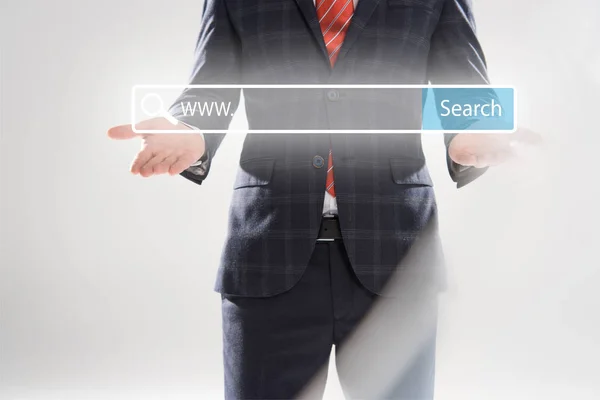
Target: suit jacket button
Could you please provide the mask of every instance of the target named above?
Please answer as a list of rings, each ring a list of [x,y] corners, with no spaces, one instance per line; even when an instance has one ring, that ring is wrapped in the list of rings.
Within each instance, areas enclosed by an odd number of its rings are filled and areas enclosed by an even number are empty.
[[[336,90],[329,90],[327,94],[327,98],[331,101],[337,101],[339,98],[339,92]]]
[[[324,158],[318,155],[317,155],[313,157],[313,166],[316,168],[322,168],[325,164]]]

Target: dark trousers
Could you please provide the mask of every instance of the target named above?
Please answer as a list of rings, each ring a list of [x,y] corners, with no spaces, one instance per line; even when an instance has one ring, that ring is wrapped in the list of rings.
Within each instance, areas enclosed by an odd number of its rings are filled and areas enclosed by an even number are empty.
[[[298,397],[310,382],[310,398],[321,398],[325,385],[327,367],[332,345],[336,345],[336,362],[346,346],[356,346],[348,338],[379,297],[364,288],[353,273],[342,242],[330,242],[318,242],[305,273],[299,282],[289,291],[276,296],[265,298],[254,298],[223,296],[222,307],[223,321],[225,392],[225,399],[290,399]],[[371,326],[372,331],[362,333],[364,350],[352,349],[344,365],[337,364],[340,382],[347,397],[369,399],[380,398],[410,400],[431,400],[433,396],[435,354],[435,332],[428,332],[427,340],[419,341],[419,348],[402,373],[394,378],[392,386],[388,381],[384,394],[365,393],[360,388],[360,380],[371,380],[371,384],[379,378],[370,371],[377,371],[376,365],[382,358],[372,352],[381,351],[383,357],[394,344],[397,329],[401,329],[404,322],[396,317],[397,323],[385,327]],[[385,321],[393,321],[394,317],[386,317]],[[380,343],[368,342],[372,339]]]

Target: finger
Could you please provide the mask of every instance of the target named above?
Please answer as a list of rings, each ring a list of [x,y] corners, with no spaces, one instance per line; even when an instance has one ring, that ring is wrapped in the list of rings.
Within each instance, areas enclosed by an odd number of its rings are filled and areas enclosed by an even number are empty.
[[[475,162],[474,167],[478,168],[482,168],[489,167],[493,161],[495,159],[494,158],[493,154],[489,153],[485,154],[479,155],[477,157],[477,161]]]
[[[494,153],[488,154],[485,156],[483,161],[485,162],[486,166],[497,166],[503,163],[508,160],[509,156],[510,153],[505,151],[499,151]]]
[[[131,138],[142,136],[133,131],[133,127],[130,123],[126,125],[120,125],[109,129],[107,133],[111,139],[122,140],[133,139]],[[157,129],[159,123],[161,119],[159,118],[155,118],[151,119],[138,122],[135,126],[135,130],[150,130]]]
[[[476,166],[478,168],[482,168],[486,167],[497,166],[504,163],[514,156],[511,148],[504,149],[495,151],[491,151],[478,156]]]
[[[188,168],[195,162],[194,158],[189,156],[190,155],[181,155],[174,164],[172,164],[169,170],[169,174],[172,175],[176,175],[181,173]]]
[[[153,151],[146,147],[138,153],[132,164],[130,169],[131,173],[135,174],[139,174],[140,172],[141,167],[147,163],[154,155]]]
[[[140,170],[140,174],[144,177],[148,177],[154,175],[154,167],[162,162],[167,158],[168,154],[160,152],[162,153],[157,153],[151,158],[143,165],[141,166]]]
[[[169,155],[171,156],[166,157],[163,161],[156,165],[155,165],[153,170],[155,175],[165,174],[169,171],[171,166],[177,162],[178,158],[178,157],[174,155]]]
[[[127,125],[122,125],[113,127],[108,130],[107,134],[111,139],[120,140],[124,140],[131,139],[138,136],[133,130],[131,124]]]
[[[543,137],[538,133],[528,129],[524,128],[520,128],[514,133],[512,138],[512,142],[514,142],[532,145],[541,145],[543,142]]]
[[[508,162],[515,158],[516,158],[517,155],[513,148],[497,152],[496,157],[496,165]]]
[[[452,160],[458,164],[465,166],[473,166],[475,165],[477,161],[477,157],[472,154],[468,153],[464,152],[466,153],[460,153],[452,157]]]

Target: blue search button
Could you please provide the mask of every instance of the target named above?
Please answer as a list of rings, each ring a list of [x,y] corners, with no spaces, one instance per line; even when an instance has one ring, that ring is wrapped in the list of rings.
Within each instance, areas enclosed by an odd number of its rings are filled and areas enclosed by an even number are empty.
[[[472,87],[464,86],[462,87],[432,87],[423,89],[422,131],[478,132],[485,133],[493,132],[504,133],[514,132],[516,128],[515,109],[515,88]]]

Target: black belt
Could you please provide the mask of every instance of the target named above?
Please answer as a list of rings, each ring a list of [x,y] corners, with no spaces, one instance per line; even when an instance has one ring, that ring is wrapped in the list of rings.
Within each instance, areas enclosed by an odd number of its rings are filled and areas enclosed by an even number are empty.
[[[341,240],[342,238],[341,230],[337,216],[332,217],[324,217],[322,220],[318,236],[317,241],[328,241]]]

